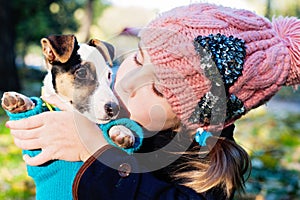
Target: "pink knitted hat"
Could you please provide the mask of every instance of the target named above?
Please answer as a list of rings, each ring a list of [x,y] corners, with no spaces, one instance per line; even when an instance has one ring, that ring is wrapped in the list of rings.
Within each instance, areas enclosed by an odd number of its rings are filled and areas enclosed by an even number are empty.
[[[279,17],[272,22],[249,11],[236,9],[209,4],[200,3],[174,9],[161,15],[140,32],[141,41],[148,52],[155,67],[155,72],[160,83],[158,87],[171,105],[173,110],[188,128],[211,127],[211,108],[217,105],[213,103],[216,92],[210,92],[212,88],[220,86],[219,80],[223,81],[226,112],[223,125],[228,126],[247,112],[261,105],[270,99],[284,85],[296,85],[300,83],[300,21],[293,17],[287,18]],[[212,65],[211,61],[218,67],[221,78],[214,80],[214,74],[210,74],[213,69],[206,66]],[[210,61],[206,60],[205,54],[210,56]],[[217,108],[214,113],[219,113]]]

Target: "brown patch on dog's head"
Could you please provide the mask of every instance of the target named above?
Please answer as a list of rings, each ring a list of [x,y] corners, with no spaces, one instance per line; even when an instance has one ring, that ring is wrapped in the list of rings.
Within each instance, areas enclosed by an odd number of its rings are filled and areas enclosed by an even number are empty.
[[[114,48],[111,44],[101,41],[97,39],[91,39],[88,43],[88,45],[96,47],[98,50],[103,56],[106,62],[111,66],[113,65],[112,60],[114,59],[115,53]]]
[[[73,35],[52,35],[41,39],[42,50],[45,57],[47,61],[51,64],[55,62],[65,63],[68,62],[71,57],[73,53],[73,52],[78,44],[77,43],[76,37]]]
[[[74,78],[72,74],[70,73],[58,73],[55,80],[56,84],[56,90],[57,94],[58,94],[63,97],[63,98],[71,103],[73,103],[74,84]]]

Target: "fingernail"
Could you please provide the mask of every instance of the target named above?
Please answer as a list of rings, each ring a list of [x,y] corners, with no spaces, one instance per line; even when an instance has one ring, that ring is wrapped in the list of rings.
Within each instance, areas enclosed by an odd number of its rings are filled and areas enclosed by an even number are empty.
[[[26,154],[24,154],[22,158],[23,158],[24,162],[25,161],[27,160],[29,156]]]
[[[10,126],[11,122],[9,121],[8,120],[5,124],[6,127],[9,128],[10,128]]]

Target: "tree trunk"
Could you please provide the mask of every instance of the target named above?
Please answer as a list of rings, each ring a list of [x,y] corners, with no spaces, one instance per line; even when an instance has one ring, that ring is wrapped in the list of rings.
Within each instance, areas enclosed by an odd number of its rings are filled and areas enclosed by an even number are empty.
[[[20,90],[20,85],[17,71],[15,63],[15,54],[14,50],[15,44],[13,15],[10,1],[0,0],[0,57],[0,92],[11,90],[18,91]]]
[[[270,20],[271,18],[271,0],[267,0],[266,5],[266,12],[265,17],[269,18]]]
[[[90,29],[92,24],[93,16],[93,1],[95,0],[87,0],[85,11],[85,19],[82,25],[82,30],[84,37],[84,41],[88,41],[90,38]]]

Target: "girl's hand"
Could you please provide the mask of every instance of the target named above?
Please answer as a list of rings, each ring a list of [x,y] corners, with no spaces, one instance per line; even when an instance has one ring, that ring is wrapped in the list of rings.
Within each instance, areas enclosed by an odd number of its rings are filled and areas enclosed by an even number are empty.
[[[100,148],[108,144],[102,135],[101,131],[96,124],[92,122],[80,114],[72,111],[72,107],[64,102],[56,95],[52,95],[51,97],[44,97],[43,99],[64,111],[52,112],[47,112],[25,119],[14,121],[7,121],[6,126],[11,129],[11,134],[13,135],[15,144],[22,149],[27,150],[42,149],[41,153],[34,157],[30,157],[25,154],[23,158],[27,164],[33,166],[40,165],[48,161],[57,159],[71,161],[85,161],[95,152]]]

